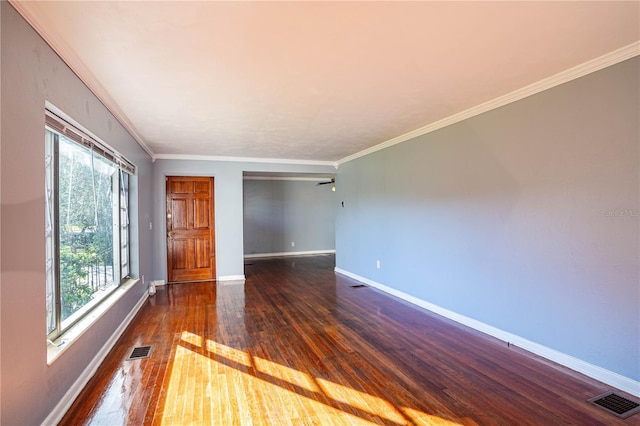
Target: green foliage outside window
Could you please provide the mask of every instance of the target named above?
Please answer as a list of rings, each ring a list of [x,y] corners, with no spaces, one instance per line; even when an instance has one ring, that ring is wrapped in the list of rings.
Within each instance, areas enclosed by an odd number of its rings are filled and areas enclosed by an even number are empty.
[[[59,158],[59,193],[60,276],[61,316],[63,320],[67,318],[91,301],[97,291],[114,284],[113,240],[114,182],[118,175],[118,169],[98,158],[91,159],[92,153],[74,143],[61,141],[61,154]]]
[[[60,273],[62,314],[62,318],[67,318],[90,301],[94,292],[91,286],[86,283],[89,273],[88,269],[83,265],[95,263],[96,257],[95,253],[85,250],[74,251],[71,247],[65,246],[60,247]]]

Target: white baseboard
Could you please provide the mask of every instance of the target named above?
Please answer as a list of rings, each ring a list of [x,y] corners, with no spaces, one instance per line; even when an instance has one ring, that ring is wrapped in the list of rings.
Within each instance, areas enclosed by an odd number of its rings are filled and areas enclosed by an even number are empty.
[[[248,254],[243,255],[245,259],[258,258],[280,257],[293,256],[311,255],[330,254],[334,254],[337,250],[313,250],[311,251],[284,252],[270,253]]]
[[[96,354],[89,364],[55,407],[45,419],[41,425],[47,425],[58,424],[71,406],[80,393],[94,375],[106,357],[148,298],[148,292],[144,292],[136,304],[122,322]]]
[[[245,279],[245,275],[229,275],[225,276],[219,276],[216,281],[220,282],[231,281],[244,281]]]
[[[437,314],[474,329],[509,343],[597,380],[640,398],[640,382],[566,354],[531,341],[516,335],[454,312],[374,281],[342,269],[335,266],[336,272],[356,280]]]

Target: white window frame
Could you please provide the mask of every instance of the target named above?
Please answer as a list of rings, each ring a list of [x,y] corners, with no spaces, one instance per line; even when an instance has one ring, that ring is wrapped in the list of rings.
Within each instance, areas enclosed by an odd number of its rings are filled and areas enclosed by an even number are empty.
[[[119,267],[113,270],[114,282],[109,291],[109,295],[131,277],[131,246],[129,196],[130,192],[131,178],[136,172],[136,167],[123,156],[103,142],[47,109],[45,117],[46,189],[45,197],[46,237],[47,325],[46,323],[47,339],[52,341],[60,337],[107,298],[103,297],[95,302],[91,301],[84,305],[77,313],[62,321],[61,316],[62,309],[60,285],[60,243],[58,185],[59,162],[58,141],[62,137],[88,149],[92,156],[97,155],[112,164],[117,170],[114,181],[113,212],[113,250],[114,268]]]

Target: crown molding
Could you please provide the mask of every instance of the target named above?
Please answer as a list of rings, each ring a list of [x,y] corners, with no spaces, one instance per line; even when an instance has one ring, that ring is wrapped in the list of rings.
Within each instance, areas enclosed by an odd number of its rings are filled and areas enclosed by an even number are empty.
[[[426,134],[522,99],[639,55],[640,51],[640,40],[636,42],[512,92],[391,139],[333,162],[325,161],[232,157],[187,155],[155,154],[115,101],[80,58],[57,34],[48,30],[42,14],[38,12],[38,2],[14,0],[8,0],[11,5],[24,18],[88,88],[131,135],[139,145],[152,159],[178,159],[267,163],[332,166],[337,169],[340,165],[361,157]]]
[[[154,162],[157,160],[185,160],[208,161],[231,162],[242,162],[255,163],[278,164],[304,165],[319,166],[330,166],[337,169],[336,163],[332,161],[300,160],[296,159],[261,158],[247,157],[219,156],[197,155],[175,154],[156,154],[152,157]]]
[[[99,100],[115,118],[130,134],[138,144],[149,156],[153,158],[154,152],[138,132],[135,127],[120,108],[116,102],[80,58],[72,48],[66,43],[62,39],[57,33],[51,31],[44,21],[43,14],[37,12],[39,8],[38,2],[30,1],[8,0],[11,5],[44,40],[71,70],[87,87]]]
[[[512,92],[453,115],[391,139],[336,161],[337,166],[364,156],[429,133],[492,110],[541,92],[621,62],[636,56],[640,55],[640,40],[633,43],[549,77]]]

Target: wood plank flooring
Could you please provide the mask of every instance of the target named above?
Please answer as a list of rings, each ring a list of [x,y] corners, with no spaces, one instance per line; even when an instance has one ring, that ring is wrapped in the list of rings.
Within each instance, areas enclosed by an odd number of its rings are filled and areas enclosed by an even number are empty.
[[[243,286],[208,283],[177,284],[158,288],[157,294],[150,298],[60,424],[65,425],[355,425],[366,424],[387,425],[640,425],[640,414],[623,421],[585,401],[607,390],[608,386],[394,298],[369,287],[352,288],[354,281],[333,272],[333,255],[279,259],[251,260],[246,266],[247,281]],[[150,358],[126,361],[134,346],[154,345]]]

